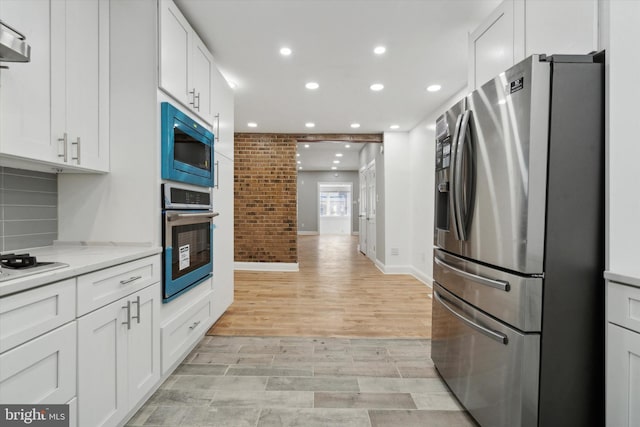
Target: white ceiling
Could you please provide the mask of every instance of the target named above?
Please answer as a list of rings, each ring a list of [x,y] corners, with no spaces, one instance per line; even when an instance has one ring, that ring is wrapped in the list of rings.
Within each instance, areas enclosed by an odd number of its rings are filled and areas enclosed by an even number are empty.
[[[467,84],[467,36],[502,0],[179,0],[175,0],[179,7],[213,53],[218,67],[228,80],[239,84],[235,91],[235,132],[324,133],[367,133],[388,131],[391,124],[398,124],[400,131],[409,131],[429,113]],[[304,87],[307,81],[317,81],[321,87],[313,92]],[[433,94],[424,90],[430,84],[441,84],[442,90]],[[373,83],[384,83],[385,89],[379,92],[372,92],[368,87]],[[280,56],[279,48],[289,46],[294,52],[288,57]],[[383,45],[388,49],[384,55],[373,54],[373,47]],[[247,128],[247,122],[257,122],[258,128]],[[315,127],[311,129],[305,127],[305,122],[315,122]],[[354,122],[360,123],[360,128],[354,130],[349,126]]]
[[[363,147],[363,143],[350,143],[335,141],[333,142],[326,142],[298,143],[297,155],[298,169],[304,171],[328,171],[335,167],[337,171],[357,171],[359,168],[359,151]],[[340,163],[333,163],[336,161]]]

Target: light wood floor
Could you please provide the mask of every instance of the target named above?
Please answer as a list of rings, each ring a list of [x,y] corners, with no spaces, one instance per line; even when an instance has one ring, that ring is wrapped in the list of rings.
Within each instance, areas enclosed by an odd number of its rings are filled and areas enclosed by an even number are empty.
[[[247,336],[370,337],[389,338],[431,338],[431,288],[409,275],[386,275],[379,271],[371,261],[357,250],[357,236],[298,236],[299,272],[259,272],[235,271],[235,300],[231,307],[209,331],[208,335]]]

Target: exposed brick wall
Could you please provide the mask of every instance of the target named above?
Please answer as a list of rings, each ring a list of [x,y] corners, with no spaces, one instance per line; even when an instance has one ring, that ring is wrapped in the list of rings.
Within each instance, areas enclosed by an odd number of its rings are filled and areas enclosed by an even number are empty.
[[[234,157],[235,171],[234,198],[235,218],[234,224],[235,240],[235,262],[268,262],[297,263],[297,215],[296,206],[297,188],[296,155],[296,138],[289,135],[265,134],[250,134],[236,133],[234,140],[235,148]]]
[[[234,137],[234,163],[235,167],[234,202],[235,261],[242,262],[297,263],[297,180],[296,157],[297,142],[310,142],[328,140],[348,140],[356,142],[382,142],[382,134],[350,134],[344,135],[236,133]]]

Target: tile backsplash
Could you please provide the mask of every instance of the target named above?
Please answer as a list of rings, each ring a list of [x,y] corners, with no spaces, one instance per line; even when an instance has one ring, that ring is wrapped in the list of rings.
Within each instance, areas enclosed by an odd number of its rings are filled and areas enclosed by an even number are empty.
[[[51,245],[58,235],[58,209],[57,174],[30,171],[5,167],[0,167],[0,251],[5,252],[35,247]]]

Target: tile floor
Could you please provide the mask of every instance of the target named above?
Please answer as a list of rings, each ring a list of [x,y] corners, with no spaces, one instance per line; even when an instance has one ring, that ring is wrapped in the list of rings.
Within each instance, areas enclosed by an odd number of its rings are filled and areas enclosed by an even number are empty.
[[[329,426],[352,427],[400,426],[405,427],[473,427],[477,425],[459,405],[439,378],[430,359],[430,341],[418,339],[369,339],[242,337],[206,336],[185,360],[129,422],[128,426],[219,426],[280,427],[286,426],[325,427]]]

